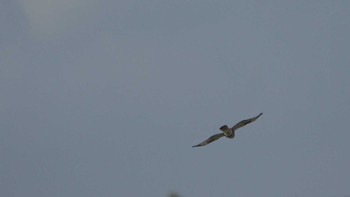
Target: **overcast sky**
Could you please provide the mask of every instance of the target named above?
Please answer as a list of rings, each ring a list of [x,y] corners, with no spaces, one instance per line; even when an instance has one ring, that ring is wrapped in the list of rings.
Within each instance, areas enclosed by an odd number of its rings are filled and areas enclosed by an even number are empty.
[[[350,129],[350,1],[280,1],[138,0],[0,0],[0,197],[49,197],[165,196],[174,191],[185,197],[239,196],[256,197],[284,196],[289,197],[339,197],[350,196]],[[261,112],[265,113],[257,121],[239,130],[233,140],[224,138],[204,147],[196,148],[191,147],[217,132],[224,123],[230,126],[243,119],[255,116]]]

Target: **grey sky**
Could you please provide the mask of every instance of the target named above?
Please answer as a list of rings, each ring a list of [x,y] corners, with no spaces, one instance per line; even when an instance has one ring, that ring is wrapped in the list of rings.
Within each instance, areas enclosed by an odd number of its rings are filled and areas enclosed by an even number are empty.
[[[181,0],[173,1],[155,0],[149,1],[35,0],[1,0],[0,5],[0,119],[0,196],[16,197],[27,196],[77,197],[114,196],[165,196],[174,190],[184,197],[237,196],[296,196],[321,197],[350,195],[350,161],[349,146],[350,133],[348,123],[350,115],[350,1],[344,1],[233,1]],[[242,119],[253,117],[261,112],[265,113],[257,121],[239,130],[234,140],[224,139],[197,149],[190,147],[217,131],[224,124],[231,126]]]

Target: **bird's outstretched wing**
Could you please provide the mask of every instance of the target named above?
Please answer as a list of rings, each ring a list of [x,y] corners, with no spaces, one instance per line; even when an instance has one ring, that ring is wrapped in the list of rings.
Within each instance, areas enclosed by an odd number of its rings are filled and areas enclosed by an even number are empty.
[[[217,140],[222,137],[226,135],[223,133],[218,133],[220,134],[216,134],[212,136],[206,140],[199,144],[192,146],[193,147],[205,146],[206,145],[216,140]]]
[[[243,120],[239,122],[235,125],[234,125],[232,129],[235,131],[236,130],[239,128],[244,126],[254,121],[260,117],[263,113],[261,113],[255,117],[249,119]]]

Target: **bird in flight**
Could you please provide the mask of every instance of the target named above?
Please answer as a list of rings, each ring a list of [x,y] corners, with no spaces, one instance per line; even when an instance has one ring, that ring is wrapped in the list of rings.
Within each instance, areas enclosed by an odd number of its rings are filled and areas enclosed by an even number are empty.
[[[254,117],[249,119],[243,120],[239,122],[231,128],[230,128],[226,125],[224,125],[219,129],[223,132],[214,135],[210,137],[206,140],[196,145],[192,146],[193,147],[205,146],[206,145],[224,136],[231,139],[235,137],[235,132],[237,129],[242,127],[258,119],[263,113],[260,113],[260,114]]]

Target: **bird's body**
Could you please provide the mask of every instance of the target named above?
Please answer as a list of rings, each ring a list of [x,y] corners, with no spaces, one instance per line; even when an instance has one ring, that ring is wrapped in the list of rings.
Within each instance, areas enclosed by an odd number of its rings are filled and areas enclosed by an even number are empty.
[[[228,127],[229,126],[225,125],[221,127],[220,128],[220,129],[223,133],[225,137],[230,138],[234,138],[235,134],[233,129]]]
[[[260,114],[254,117],[249,119],[243,120],[239,122],[231,128],[230,128],[226,125],[224,125],[219,129],[223,132],[214,135],[210,137],[206,140],[199,144],[192,146],[193,147],[205,146],[206,145],[224,136],[231,139],[235,137],[235,131],[239,128],[244,126],[254,121],[260,117],[263,113],[260,113]]]

